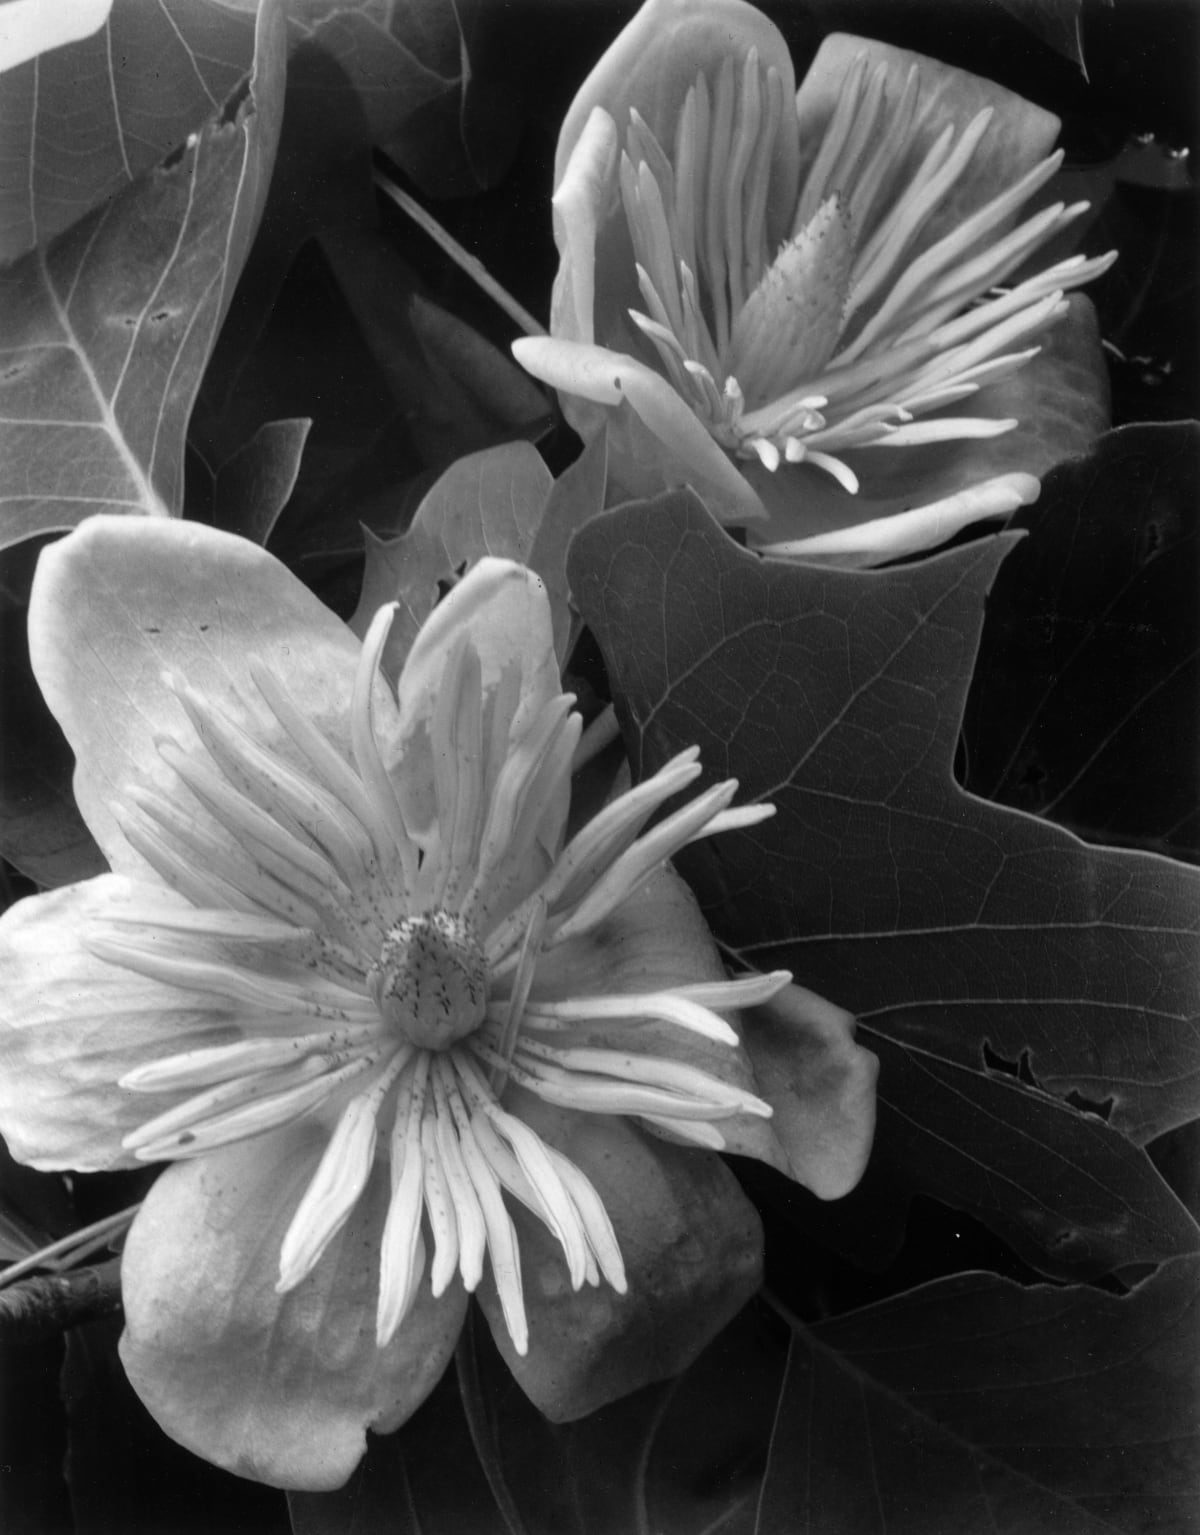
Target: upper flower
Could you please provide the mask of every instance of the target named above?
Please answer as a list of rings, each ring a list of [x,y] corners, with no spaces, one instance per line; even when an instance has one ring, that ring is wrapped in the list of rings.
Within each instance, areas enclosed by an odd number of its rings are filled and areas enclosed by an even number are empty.
[[[0,1123],[16,1154],[41,1166],[102,1167],[171,1161],[132,1227],[122,1273],[128,1325],[122,1351],[133,1383],[167,1430],[223,1465],[289,1485],[336,1485],[361,1454],[363,1425],[401,1422],[437,1380],[475,1289],[521,1381],[545,1410],[570,1416],[686,1362],[755,1285],[759,1252],[754,1214],[716,1159],[704,1173],[703,1273],[670,1286],[684,1190],[693,1188],[690,1147],[738,1149],[796,1171],[797,1156],[774,1136],[736,1027],[718,1011],[774,998],[788,975],[726,980],[692,902],[663,866],[685,842],[768,817],[771,806],[730,807],[736,783],[716,784],[644,829],[701,771],[688,751],[565,836],[579,719],[558,684],[548,603],[537,577],[508,561],[482,560],[420,630],[393,694],[380,669],[393,610],[378,612],[361,646],[268,556],[239,540],[187,525],[95,518],[43,556],[30,609],[33,662],[80,760],[76,794],[116,873],[16,905],[1,921]],[[865,1108],[805,1178],[826,1194],[856,1177],[869,1131]],[[834,1098],[869,1099],[869,1069],[844,1034],[828,1048],[844,1065]],[[676,1302],[655,1352],[625,1341],[633,1318],[670,1293]],[[562,1364],[564,1305],[580,1363]],[[598,1308],[575,1297],[592,1286],[615,1297]],[[111,686],[96,694],[88,662]]]
[[[886,475],[897,470],[897,450],[948,444],[965,451],[949,479],[936,457],[919,492],[933,501],[949,488],[960,500],[901,527],[806,543],[803,554],[899,553],[978,516],[1007,512],[1036,493],[1028,453],[1006,460],[1020,469],[997,476],[972,448],[1018,427],[1002,384],[1031,363],[1049,326],[1069,312],[1065,292],[1104,271],[1113,258],[1072,256],[1024,276],[1030,256],[1072,222],[1087,205],[1053,203],[1019,222],[1019,211],[1060,168],[1061,152],[1047,154],[1058,120],[997,86],[904,51],[841,35],[827,38],[797,96],[784,42],[771,23],[740,0],[649,0],[585,81],[563,125],[556,167],[555,224],[561,259],[549,338],[520,340],[514,351],[528,369],[570,395],[625,413],[610,429],[615,475],[627,491],[649,491],[674,474],[690,480],[731,521],[780,514],[764,539],[872,518],[852,502],[877,459]],[[568,405],[584,431],[592,425],[587,410]]]

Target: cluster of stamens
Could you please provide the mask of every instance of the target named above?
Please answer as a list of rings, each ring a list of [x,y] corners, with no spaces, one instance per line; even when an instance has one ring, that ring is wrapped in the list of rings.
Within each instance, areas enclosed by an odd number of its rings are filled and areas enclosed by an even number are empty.
[[[916,167],[904,166],[919,100],[919,69],[912,65],[898,94],[883,63],[871,70],[862,56],[851,69],[781,240],[772,241],[769,198],[773,156],[784,113],[792,110],[777,69],[763,69],[753,48],[740,66],[725,58],[712,88],[703,72],[685,97],[670,156],[635,110],[631,111],[620,169],[620,189],[645,309],[628,312],[667,377],[722,446],[773,471],[782,463],[812,463],[854,493],[858,479],[840,454],[852,449],[995,435],[1017,423],[974,416],[915,420],[954,405],[1023,366],[1039,348],[1027,344],[1065,311],[1064,292],[1102,273],[1115,257],[1070,257],[1005,291],[999,285],[1088,205],[1055,203],[1010,229],[1014,214],[1058,171],[1062,152],[1049,156],[913,258],[913,243],[967,174],[994,114],[986,108],[959,130],[948,124]]]

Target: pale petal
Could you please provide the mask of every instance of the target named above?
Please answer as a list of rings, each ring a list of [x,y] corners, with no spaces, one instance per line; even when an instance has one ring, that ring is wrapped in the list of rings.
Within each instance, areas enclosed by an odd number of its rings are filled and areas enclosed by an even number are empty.
[[[250,677],[251,663],[261,663],[280,679],[308,717],[341,744],[347,743],[347,710],[359,646],[347,627],[275,559],[254,543],[190,522],[96,516],[47,549],[40,558],[30,602],[30,652],[35,675],[76,756],[75,793],[83,816],[110,863],[119,872],[145,876],[147,865],[128,845],[115,812],[130,805],[130,790],[140,785],[177,797],[178,781],[155,747],[157,736],[173,737],[189,751],[199,750],[180,701],[163,678],[173,672],[265,742],[283,736]]]
[[[380,1240],[389,1196],[387,1169],[378,1164],[360,1201],[311,1274],[285,1296],[276,1293],[280,1243],[323,1149],[324,1139],[309,1127],[299,1127],[170,1168],[153,1187],[128,1237],[121,1272],[126,1324],[120,1352],[132,1385],[163,1429],[190,1450],[239,1475],[289,1488],[319,1490],[341,1486],[366,1448],[366,1428],[390,1431],[411,1415],[436,1383],[452,1353],[465,1311],[466,1297],[457,1285],[435,1303],[424,1281],[410,1313],[386,1347],[376,1346],[375,1323]]]
[[[594,339],[595,271],[599,225],[612,213],[617,181],[616,172],[619,155],[618,132],[612,117],[600,107],[594,108],[563,167],[552,201],[554,233],[560,260],[551,306],[551,329],[554,337],[591,344]],[[628,274],[626,306],[636,301],[631,245],[625,270]]]
[[[905,155],[889,173],[888,185],[899,194],[942,130],[950,124],[959,132],[982,110],[990,108],[993,114],[984,137],[955,187],[922,226],[908,252],[909,259],[930,246],[1046,156],[1056,140],[1060,122],[1054,115],[989,80],[913,52],[866,38],[837,33],[826,36],[797,93],[797,119],[802,160],[800,185],[816,156],[846,78],[862,55],[868,71],[881,64],[886,68],[888,88],[899,95],[912,65],[918,65],[918,94]],[[894,198],[882,197],[878,211],[885,212]],[[869,236],[871,224],[859,233]]]
[[[230,1012],[215,1013],[197,994],[159,983],[96,959],[81,943],[89,923],[133,907],[184,908],[186,903],[158,887],[140,886],[120,876],[108,875],[18,902],[0,917],[0,1128],[15,1157],[34,1166],[89,1171],[139,1164],[121,1145],[122,1137],[179,1099],[179,1094],[138,1093],[117,1087],[118,1080],[137,1067],[164,1056],[237,1039],[247,1021]]]
[[[932,504],[786,544],[760,546],[760,552],[766,556],[807,562],[835,564],[843,568],[867,567],[938,548],[965,527],[983,520],[1009,516],[1021,506],[1037,501],[1041,484],[1032,474],[1014,473],[982,481]]]
[[[814,993],[794,985],[746,1014],[745,1041],[762,1094],[774,1108],[773,1126],[786,1151],[789,1173],[821,1199],[838,1199],[854,1188],[865,1168],[874,1135],[878,1059],[854,1041],[854,1017]]]
[[[394,778],[408,824],[417,836],[429,835],[436,817],[435,764],[429,728],[449,654],[465,639],[476,648],[481,664],[481,684],[485,700],[496,697],[502,678],[515,676],[516,719],[527,727],[561,690],[553,638],[552,616],[545,587],[537,575],[515,562],[490,557],[479,560],[434,610],[419,632],[406,659],[397,687],[401,721]],[[547,804],[539,835],[547,844],[556,843],[565,821],[570,780],[564,779],[560,790]],[[503,742],[483,741],[484,758],[490,762],[503,761]],[[492,718],[492,733],[507,737],[514,715]],[[484,783],[485,796],[495,782],[493,776]]]
[[[493,1284],[488,1277],[477,1293],[499,1349],[525,1393],[546,1416],[557,1422],[577,1419],[632,1391],[683,1370],[756,1291],[761,1278],[762,1238],[758,1217],[728,1168],[714,1155],[647,1139],[629,1122],[553,1110],[522,1094],[513,1094],[512,1107],[541,1137],[575,1164],[592,1183],[610,1219],[623,1260],[627,1289],[619,1294],[606,1283],[573,1291],[560,1246],[538,1219],[516,1207],[529,1326],[528,1354],[518,1355],[509,1339]]]

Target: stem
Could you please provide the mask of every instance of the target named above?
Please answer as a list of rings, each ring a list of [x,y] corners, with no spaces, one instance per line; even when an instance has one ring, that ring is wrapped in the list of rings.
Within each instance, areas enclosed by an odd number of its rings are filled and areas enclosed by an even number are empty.
[[[0,1271],[0,1292],[18,1280],[40,1268],[55,1266],[55,1261],[69,1257],[73,1260],[90,1254],[120,1232],[122,1228],[129,1225],[140,1207],[140,1202],[89,1225],[44,1247]]]
[[[481,262],[462,247],[436,220],[426,209],[379,170],[373,172],[373,183],[418,225],[528,336],[544,337],[548,332],[487,270]]]
[[[113,1258],[102,1264],[60,1275],[40,1276],[12,1286],[0,1296],[0,1341],[29,1342],[117,1312],[121,1304],[120,1279],[120,1258]]]

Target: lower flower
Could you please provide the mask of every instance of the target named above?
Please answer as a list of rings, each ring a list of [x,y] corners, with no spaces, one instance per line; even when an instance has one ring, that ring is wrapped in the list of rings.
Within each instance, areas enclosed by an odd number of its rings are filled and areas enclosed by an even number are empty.
[[[685,1365],[757,1285],[761,1241],[754,1213],[713,1151],[735,1149],[795,1171],[729,1010],[767,1002],[789,984],[787,973],[726,979],[695,905],[666,863],[688,841],[761,822],[771,806],[731,808],[736,782],[715,784],[662,814],[701,774],[689,751],[564,835],[580,720],[558,687],[548,605],[536,576],[506,561],[481,561],[418,634],[393,694],[380,669],[392,612],[379,612],[361,646],[261,550],[201,528],[96,517],[42,557],[31,607],[31,654],[79,761],[78,798],[115,873],[16,905],[1,921],[0,1123],[16,1155],[41,1167],[99,1168],[168,1161],[131,1230],[122,1272],[128,1326],[121,1349],[132,1383],[168,1433],[221,1465],[286,1487],[339,1486],[363,1452],[365,1427],[394,1428],[420,1404],[445,1366],[473,1291],[524,1388],[546,1413],[569,1418]],[[870,1136],[870,1058],[858,1051],[830,1091],[862,1106],[807,1180],[827,1196],[854,1181]],[[94,656],[110,690],[97,692],[80,656]]]

